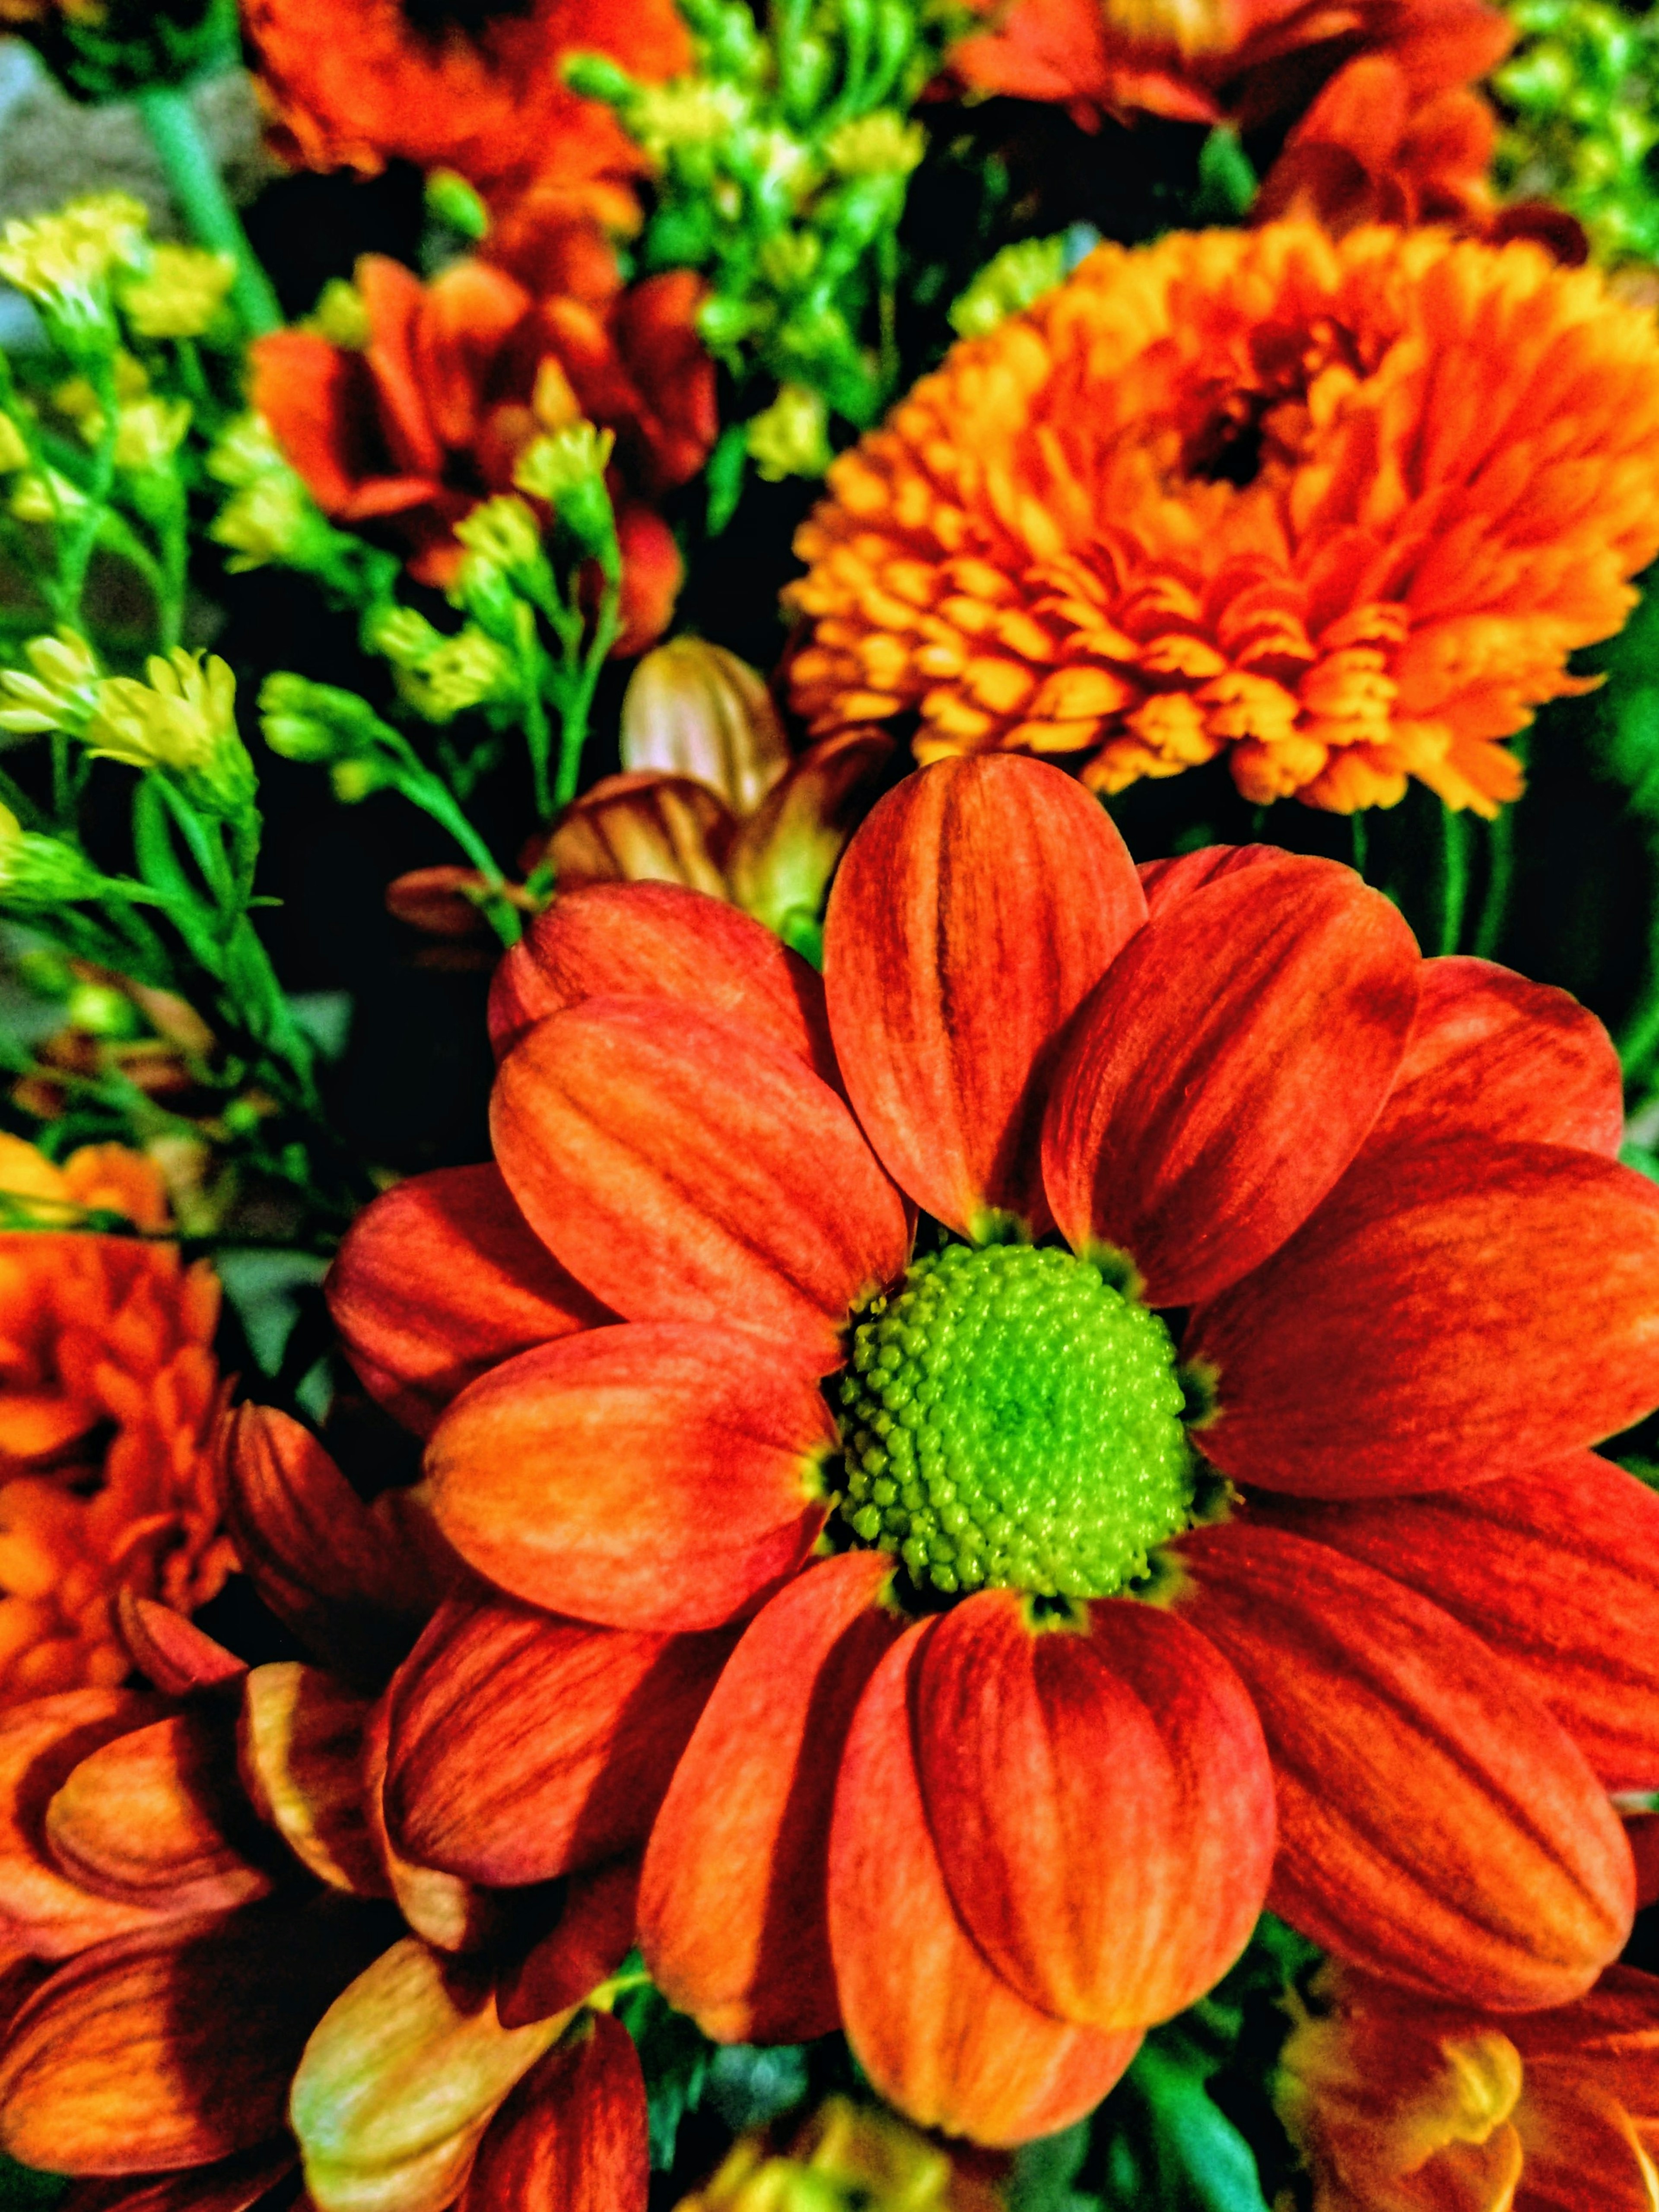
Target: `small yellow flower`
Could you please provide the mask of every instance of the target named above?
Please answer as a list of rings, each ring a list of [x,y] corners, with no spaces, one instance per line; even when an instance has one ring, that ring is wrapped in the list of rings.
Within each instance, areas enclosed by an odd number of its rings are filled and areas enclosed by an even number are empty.
[[[32,471],[15,480],[9,503],[10,514],[19,520],[37,525],[51,525],[83,512],[87,502],[80,490],[56,471],[46,472]]]
[[[746,448],[763,479],[776,483],[790,476],[814,478],[823,477],[833,459],[827,439],[827,406],[822,397],[802,385],[784,384],[771,404],[750,420],[746,433]]]
[[[510,574],[530,570],[541,556],[541,533],[535,515],[524,501],[507,494],[483,501],[455,526],[455,535],[469,553]]]
[[[513,479],[520,489],[550,504],[568,530],[591,552],[610,548],[614,559],[615,524],[604,477],[614,447],[614,434],[582,419],[534,440],[520,457]]]
[[[0,672],[0,730],[27,735],[59,730],[74,731],[82,727],[94,709],[95,689],[101,675],[89,644],[77,633],[64,627],[53,634],[38,635],[23,647],[30,674],[16,669]]]
[[[807,2121],[782,2155],[771,2152],[766,2135],[754,2130],[738,2136],[722,2164],[702,2189],[682,2200],[677,2212],[951,2212],[952,2206],[970,2204],[989,2193],[967,2184],[949,2153],[894,2116],[833,2095]]]
[[[206,463],[208,473],[219,482],[233,487],[247,487],[267,477],[293,473],[264,416],[251,410],[233,420],[213,446]]]
[[[397,678],[398,691],[417,712],[434,722],[447,722],[460,713],[489,703],[510,700],[519,692],[513,656],[477,627],[470,623],[453,637],[442,638],[416,668],[399,668]]]
[[[399,670],[418,671],[445,642],[444,634],[416,610],[399,605],[384,605],[374,611],[363,626],[363,643],[366,649],[380,655]]]
[[[28,450],[16,425],[9,416],[0,412],[0,474],[12,473],[25,467],[28,460]]]
[[[95,757],[116,760],[142,770],[169,770],[207,810],[230,815],[252,800],[254,774],[234,721],[235,681],[225,661],[176,648],[168,655],[149,658],[145,679],[107,678],[97,686],[95,711],[83,735]]]
[[[225,566],[230,573],[243,573],[272,563],[293,563],[308,533],[317,529],[321,520],[300,480],[289,473],[252,483],[234,492],[209,528],[208,536],[231,551]]]
[[[948,319],[959,337],[986,337],[1012,314],[1020,313],[1063,281],[1066,271],[1066,235],[1063,233],[1048,238],[1021,240],[1001,250],[978,273],[948,309]]]
[[[348,350],[364,350],[372,343],[374,332],[367,308],[357,287],[346,278],[331,278],[324,287],[311,315],[299,325],[324,337],[332,344]]]
[[[850,177],[907,176],[917,167],[926,149],[926,136],[920,124],[908,121],[895,110],[884,109],[842,123],[826,142],[825,151],[833,167],[842,175]]]
[[[195,338],[205,331],[221,309],[236,276],[236,263],[232,255],[190,246],[164,243],[155,246],[144,272],[118,287],[119,304],[133,330],[147,338]]]
[[[169,400],[153,396],[118,410],[113,457],[118,468],[132,474],[155,473],[167,467],[188,431],[193,416],[190,404],[182,398]]]
[[[629,111],[629,132],[659,164],[675,150],[714,148],[729,137],[747,118],[750,105],[744,94],[735,86],[690,78],[666,84],[641,86]]]
[[[56,212],[38,217],[12,219],[0,234],[0,275],[49,314],[73,325],[101,319],[105,307],[104,290],[113,270],[137,264],[144,247],[149,216],[142,203],[125,193],[111,192],[77,198]]]

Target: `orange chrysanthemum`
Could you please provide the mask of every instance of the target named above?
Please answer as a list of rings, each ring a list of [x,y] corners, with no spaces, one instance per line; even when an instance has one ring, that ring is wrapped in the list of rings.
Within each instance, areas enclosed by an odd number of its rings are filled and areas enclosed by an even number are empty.
[[[185,1267],[173,1245],[48,1228],[0,1233],[0,1705],[42,1692],[118,1683],[131,1669],[114,1615],[122,1592],[159,1600],[185,1613],[214,1596],[234,1563],[222,1522],[214,1437],[225,1395],[211,1348],[220,1287],[206,1262]],[[74,1219],[93,1210],[118,1213],[151,1231],[166,1227],[167,1209],[157,1171],[142,1156],[112,1146],[84,1148],[59,1169],[17,1139],[0,1139],[0,1188],[46,1219]]]
[[[1482,246],[1437,234],[1366,228],[1339,241],[1294,222],[1255,231],[1175,234],[1141,252],[1102,246],[1066,285],[987,337],[964,343],[830,475],[831,491],[795,541],[811,571],[787,595],[815,627],[792,667],[794,699],[816,731],[919,710],[918,758],[1004,749],[1075,757],[1090,785],[1109,793],[1228,754],[1235,781],[1257,804],[1290,794],[1337,812],[1398,801],[1413,775],[1453,806],[1492,814],[1522,788],[1520,769],[1498,741],[1523,727],[1538,703],[1583,686],[1566,671],[1571,651],[1618,629],[1635,600],[1628,579],[1659,552],[1659,339],[1650,315],[1613,301],[1594,272],[1559,269],[1536,245]]]

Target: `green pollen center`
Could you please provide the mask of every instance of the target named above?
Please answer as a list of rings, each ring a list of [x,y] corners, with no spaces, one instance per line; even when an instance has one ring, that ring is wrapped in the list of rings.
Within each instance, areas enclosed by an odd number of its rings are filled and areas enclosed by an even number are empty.
[[[1149,1548],[1186,1526],[1194,1485],[1173,1344],[1160,1318],[1111,1288],[1096,1267],[1056,1249],[955,1246],[915,1261],[897,1291],[872,1300],[854,1328],[850,1362],[841,1385],[846,1519],[864,1542],[901,1555],[915,1581],[948,1594],[1004,1586],[1053,1596],[1105,1597],[1146,1572]]]

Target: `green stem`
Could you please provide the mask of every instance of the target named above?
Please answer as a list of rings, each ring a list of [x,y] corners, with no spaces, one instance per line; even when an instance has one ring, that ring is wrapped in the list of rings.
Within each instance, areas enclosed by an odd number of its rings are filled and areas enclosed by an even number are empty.
[[[1504,806],[1488,827],[1488,876],[1472,946],[1476,957],[1492,958],[1505,926],[1515,870],[1515,833],[1512,807]]]
[[[1367,866],[1369,837],[1367,823],[1363,811],[1357,811],[1350,817],[1352,847],[1352,866],[1356,873],[1364,880]]]
[[[1468,886],[1468,860],[1465,823],[1462,814],[1442,805],[1442,861],[1439,953],[1444,956],[1456,953],[1461,939]]]
[[[283,318],[270,280],[254,254],[240,219],[225,188],[216,159],[198,125],[187,93],[174,86],[150,85],[137,93],[137,105],[149,137],[160,158],[170,187],[195,236],[204,246],[234,256],[238,269],[231,295],[246,329],[256,337],[281,328]]]
[[[562,710],[559,765],[554,793],[554,807],[556,811],[569,805],[576,794],[592,702],[605,661],[620,630],[620,571],[616,578],[607,578],[593,635],[576,683]]]

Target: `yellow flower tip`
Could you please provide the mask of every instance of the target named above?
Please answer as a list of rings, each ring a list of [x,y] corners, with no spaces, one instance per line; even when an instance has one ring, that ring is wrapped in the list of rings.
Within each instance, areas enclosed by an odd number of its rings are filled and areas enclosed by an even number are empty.
[[[256,410],[249,410],[234,419],[216,440],[207,459],[207,472],[218,482],[234,488],[246,488],[270,477],[293,473],[265,418]]]
[[[144,271],[118,287],[119,303],[130,325],[139,335],[150,339],[195,339],[206,331],[223,306],[237,273],[234,256],[192,246],[163,243],[154,246]]]
[[[1000,2201],[993,2188],[957,2161],[946,2151],[891,2113],[832,2095],[812,2114],[781,2152],[765,2131],[751,2130],[738,2136],[714,2176],[698,2191],[681,2200],[679,2212],[988,2212]]]
[[[335,277],[325,283],[310,316],[297,326],[319,335],[344,350],[362,351],[373,343],[374,331],[367,307],[358,287],[347,278]]]
[[[235,681],[224,660],[175,648],[169,655],[149,658],[144,681],[125,678],[106,678],[96,688],[94,710],[83,734],[95,757],[113,759],[143,771],[166,770],[182,780],[198,799],[214,811],[231,813],[252,799],[253,771],[234,723]]]
[[[82,197],[47,216],[9,220],[0,233],[0,276],[48,313],[71,322],[85,321],[100,313],[100,295],[114,270],[137,266],[144,251],[149,215],[141,201],[119,191]]]
[[[190,404],[182,398],[168,400],[154,396],[119,409],[113,453],[116,467],[132,474],[155,474],[167,469],[188,431],[193,416]]]
[[[603,481],[614,447],[614,433],[579,419],[532,441],[519,459],[513,479],[520,490],[542,500],[556,508]],[[466,528],[465,523],[458,527],[458,536]]]
[[[920,124],[908,120],[895,110],[884,109],[841,124],[826,142],[825,153],[833,168],[841,175],[850,177],[907,176],[918,166],[926,149],[926,134]]]
[[[29,458],[28,448],[17,425],[9,415],[0,412],[0,474],[10,474],[26,467]]]
[[[96,658],[86,640],[73,630],[63,627],[54,633],[37,635],[23,647],[28,670],[0,671],[0,729],[21,735],[81,728],[94,708],[94,688],[100,677]]]
[[[808,572],[785,596],[811,627],[791,666],[793,702],[817,733],[908,710],[919,714],[918,759],[1000,749],[1068,759],[1104,792],[1226,757],[1238,787],[1258,805],[1287,795],[1339,813],[1396,803],[1413,778],[1452,805],[1492,815],[1522,787],[1502,740],[1570,686],[1568,654],[1616,629],[1629,610],[1628,580],[1659,551],[1659,330],[1588,270],[1565,271],[1529,244],[1499,247],[1379,227],[1334,241],[1310,223],[1285,222],[1256,230],[1174,234],[1137,252],[1106,245],[1032,305],[963,343],[829,475],[830,494],[797,535]],[[1531,426],[1547,405],[1561,442],[1534,469]],[[992,322],[1000,301],[989,292],[969,323]],[[1522,352],[1493,333],[1525,328]]]
[[[521,499],[507,494],[482,501],[455,526],[455,535],[471,556],[509,574],[530,570],[541,556],[541,532],[533,510]],[[536,449],[534,445],[526,451],[526,460]],[[514,480],[522,482],[522,469]],[[550,439],[536,444],[556,442]]]
[[[783,384],[773,402],[748,422],[746,448],[763,479],[775,483],[792,476],[812,478],[825,475],[832,459],[827,435],[828,410],[823,397],[804,386]]]

